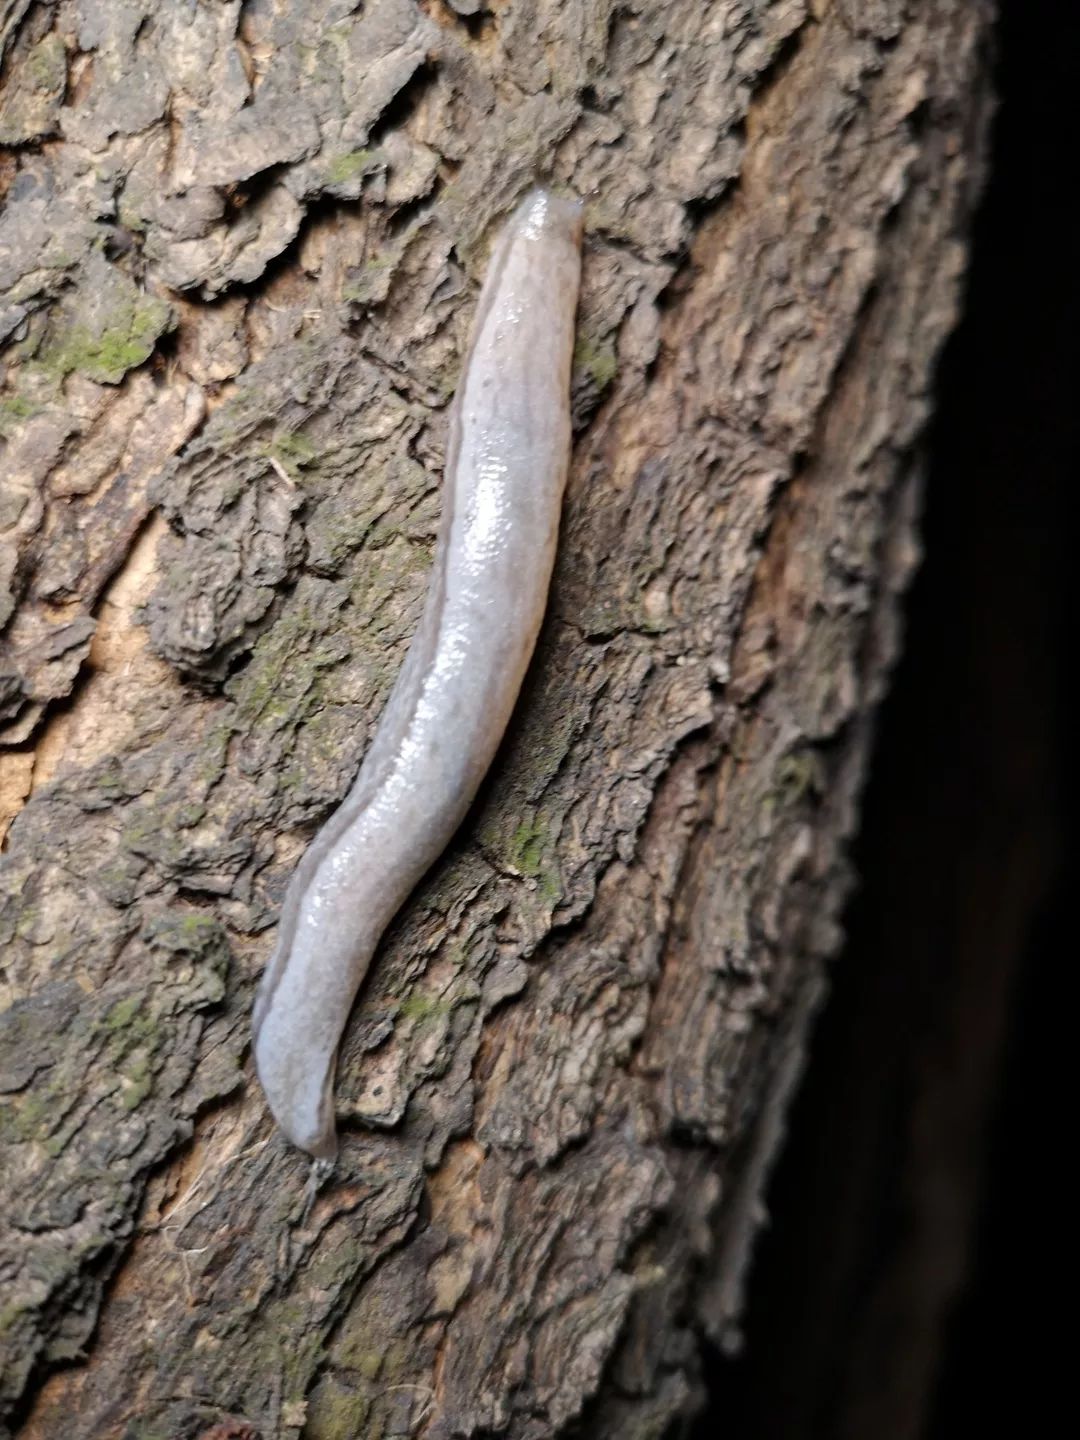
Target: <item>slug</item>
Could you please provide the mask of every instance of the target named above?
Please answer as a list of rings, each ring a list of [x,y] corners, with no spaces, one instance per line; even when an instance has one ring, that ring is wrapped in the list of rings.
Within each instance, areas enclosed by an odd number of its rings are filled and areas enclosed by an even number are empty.
[[[570,375],[580,274],[581,206],[536,188],[522,201],[498,239],[481,292],[462,379],[451,407],[440,530],[423,614],[356,780],[340,807],[317,834],[292,877],[282,908],[275,949],[264,973],[253,1010],[254,1059],[258,1076],[276,1122],[291,1142],[320,1161],[337,1154],[333,1085],[340,1037],[382,932],[458,828],[492,760],[515,704],[546,606],[570,451]]]

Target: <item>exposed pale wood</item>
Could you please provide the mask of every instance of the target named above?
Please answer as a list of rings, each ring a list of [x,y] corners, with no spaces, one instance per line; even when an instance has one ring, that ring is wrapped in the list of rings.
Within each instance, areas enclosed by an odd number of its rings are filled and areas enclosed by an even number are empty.
[[[46,1437],[237,1435],[655,1436],[699,1402],[697,1336],[734,1337],[761,1193],[850,881],[844,847],[853,830],[870,726],[896,646],[898,598],[916,557],[917,447],[937,351],[954,317],[984,125],[986,7],[967,0],[775,0],[447,3],[153,5],[147,0],[4,10],[2,333],[7,337],[0,564],[8,595],[0,675],[8,836],[1,903],[2,1395],[21,1434]],[[306,1211],[306,1164],[272,1132],[246,1059],[249,1003],[290,866],[353,775],[417,617],[435,527],[446,410],[494,222],[537,174],[587,198],[586,270],[575,378],[576,452],[550,613],[523,700],[489,785],[452,850],[394,927],[350,1026],[338,1079],[345,1142],[335,1177]]]

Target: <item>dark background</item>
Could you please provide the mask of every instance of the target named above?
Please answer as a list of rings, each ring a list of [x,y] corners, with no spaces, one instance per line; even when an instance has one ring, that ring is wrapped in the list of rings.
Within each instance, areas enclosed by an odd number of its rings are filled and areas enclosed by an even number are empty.
[[[1073,1193],[1063,1174],[1073,1126],[1058,1111],[1067,1014],[1064,988],[1077,944],[1066,918],[1066,739],[1061,678],[1066,668],[1066,485],[1077,474],[1078,435],[1074,88],[1080,29],[1072,0],[1006,0],[996,35],[997,109],[986,186],[975,226],[964,317],[941,359],[935,420],[928,435],[923,564],[909,595],[904,653],[880,722],[855,860],[862,877],[782,1159],[769,1186],[770,1223],[758,1246],[740,1355],[706,1357],[712,1404],[693,1434],[737,1440],[941,1440],[959,1434],[1052,1434],[1069,1368],[1062,1341],[1071,1290],[1061,1283],[1064,1206]]]

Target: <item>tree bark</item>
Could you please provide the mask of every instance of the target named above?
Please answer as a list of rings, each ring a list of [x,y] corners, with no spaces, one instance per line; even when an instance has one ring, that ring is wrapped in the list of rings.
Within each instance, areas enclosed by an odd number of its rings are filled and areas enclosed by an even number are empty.
[[[30,1437],[455,1436],[657,1436],[700,1404],[698,1336],[734,1345],[760,1199],[852,879],[847,860],[874,713],[896,651],[899,598],[917,556],[918,448],[936,356],[954,317],[985,127],[987,6],[966,0],[668,0],[425,0],[157,7],[148,0],[15,4],[3,10],[2,408],[1,797],[9,829],[2,884],[0,1346],[8,1428]],[[347,1031],[337,1083],[343,1146],[334,1176],[308,1205],[306,1162],[273,1131],[247,1058],[250,1001],[292,865],[353,777],[417,619],[435,529],[446,415],[491,234],[518,194],[542,176],[586,199],[585,271],[574,379],[575,449],[551,603],[537,656],[493,775],[455,843],[388,935]]]

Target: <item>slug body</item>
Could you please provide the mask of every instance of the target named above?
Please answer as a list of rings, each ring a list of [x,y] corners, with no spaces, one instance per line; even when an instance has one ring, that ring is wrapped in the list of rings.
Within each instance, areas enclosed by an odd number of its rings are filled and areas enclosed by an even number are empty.
[[[580,272],[581,207],[536,189],[521,203],[498,240],[479,299],[470,350],[450,416],[441,525],[424,612],[364,762],[346,799],[315,838],[294,874],[283,905],[275,951],[264,973],[252,1016],[256,1070],[275,1119],[292,1143],[324,1161],[336,1153],[333,1086],[339,1040],[379,939],[401,904],[445,847],[472,802],[508,724],[540,628],[552,570],[570,447],[569,383]]]

